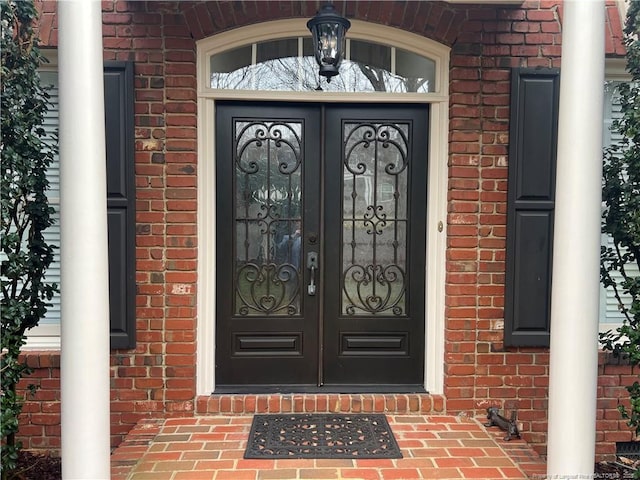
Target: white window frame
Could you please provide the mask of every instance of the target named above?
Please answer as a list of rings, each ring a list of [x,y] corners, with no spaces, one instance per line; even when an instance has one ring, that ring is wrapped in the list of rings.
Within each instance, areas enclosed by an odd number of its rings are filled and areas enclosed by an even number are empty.
[[[60,350],[60,340],[61,320],[56,324],[52,323],[40,324],[27,331],[27,336],[25,344],[22,349],[26,351],[41,350]],[[38,70],[57,73],[58,69],[58,63],[57,50],[46,49],[42,49],[41,52],[48,62],[41,65]],[[59,197],[57,203],[51,204],[59,213]],[[55,254],[59,256],[59,251],[60,243],[58,240],[57,248]],[[56,295],[62,295],[60,290]],[[59,281],[58,286],[60,287]]]

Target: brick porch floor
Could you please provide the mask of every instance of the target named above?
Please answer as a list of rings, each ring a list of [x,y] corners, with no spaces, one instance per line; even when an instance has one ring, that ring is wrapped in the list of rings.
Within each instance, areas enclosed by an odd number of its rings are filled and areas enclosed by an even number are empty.
[[[504,433],[494,427],[488,430],[477,420],[463,417],[439,415],[386,414],[403,454],[404,459],[366,460],[335,459],[273,460],[244,460],[243,456],[252,419],[252,415],[211,415],[161,420],[144,419],[130,433],[112,455],[112,480],[217,480],[360,479],[364,480],[419,479],[513,479],[544,478],[545,462],[522,440],[503,441]]]

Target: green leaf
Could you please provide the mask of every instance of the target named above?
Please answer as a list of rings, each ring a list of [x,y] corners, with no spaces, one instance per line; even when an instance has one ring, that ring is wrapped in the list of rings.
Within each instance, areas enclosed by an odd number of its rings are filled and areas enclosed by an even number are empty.
[[[44,275],[53,259],[53,247],[45,241],[43,231],[53,224],[52,209],[47,202],[46,191],[48,187],[47,172],[58,147],[45,143],[44,117],[49,107],[49,95],[40,82],[38,70],[44,59],[40,53],[38,37],[34,25],[37,20],[37,12],[32,0],[0,0],[0,54],[2,59],[0,77],[0,149],[2,160],[0,234],[1,326],[0,339],[2,350],[0,358],[1,379],[0,412],[2,436],[1,450],[3,477],[14,467],[21,445],[15,440],[24,399],[15,392],[18,382],[32,370],[20,360],[20,351],[25,342],[25,330],[36,325],[47,309],[47,304],[58,287],[44,281]]]
[[[640,30],[640,2],[630,2],[625,27],[625,37],[627,68],[632,78],[632,83],[621,85],[619,89],[622,117],[613,124],[613,129],[623,137],[621,143],[605,150],[603,170],[603,201],[605,205],[602,220],[602,232],[610,235],[613,240],[613,248],[601,248],[601,282],[604,287],[613,290],[624,319],[621,327],[600,335],[600,342],[604,350],[611,351],[614,355],[628,359],[634,372],[640,367],[640,277],[632,275],[629,266],[633,265],[640,268],[640,41],[637,34]],[[640,437],[640,384],[636,381],[627,387],[630,400],[630,408],[620,405],[619,410],[629,427],[635,431],[636,437]],[[631,298],[630,302],[624,303],[623,297]]]

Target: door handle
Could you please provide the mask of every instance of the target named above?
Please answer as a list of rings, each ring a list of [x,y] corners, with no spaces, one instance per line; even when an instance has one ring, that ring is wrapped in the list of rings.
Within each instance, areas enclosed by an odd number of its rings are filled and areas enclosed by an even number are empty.
[[[316,272],[318,268],[318,256],[317,252],[308,252],[307,257],[307,267],[310,271],[310,281],[307,289],[308,295],[312,296],[316,294],[316,287],[315,278]]]

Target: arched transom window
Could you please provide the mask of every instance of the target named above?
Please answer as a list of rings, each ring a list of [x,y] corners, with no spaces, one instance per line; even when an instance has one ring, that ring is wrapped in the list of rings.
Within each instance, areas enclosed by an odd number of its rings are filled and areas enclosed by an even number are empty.
[[[315,61],[310,37],[292,37],[256,42],[211,55],[210,60],[210,87],[214,89],[232,90],[287,91],[302,91],[320,90],[337,92],[429,93],[435,90],[436,61],[403,49],[359,39],[347,39],[345,57],[340,67],[340,74],[329,82],[318,74],[318,67]]]

